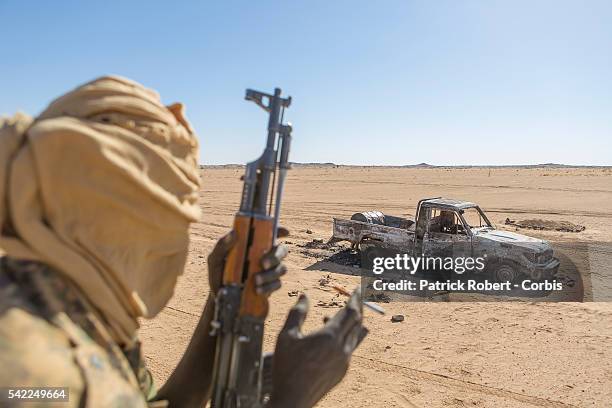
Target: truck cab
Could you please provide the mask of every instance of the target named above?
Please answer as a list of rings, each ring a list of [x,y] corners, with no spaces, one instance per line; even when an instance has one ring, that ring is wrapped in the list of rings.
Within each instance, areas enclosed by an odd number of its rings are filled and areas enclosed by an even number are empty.
[[[417,206],[415,233],[415,248],[414,255],[429,256],[474,256],[472,241],[475,231],[484,228],[494,228],[487,217],[477,205],[469,202],[439,198],[433,199],[421,200]]]

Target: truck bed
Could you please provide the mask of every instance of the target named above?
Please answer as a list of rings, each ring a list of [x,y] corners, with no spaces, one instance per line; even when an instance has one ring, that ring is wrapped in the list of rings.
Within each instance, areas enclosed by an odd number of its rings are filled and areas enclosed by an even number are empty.
[[[409,248],[414,240],[414,230],[412,229],[413,223],[409,220],[393,217],[392,223],[396,225],[401,225],[400,220],[404,220],[403,225],[409,226],[406,228],[400,228],[395,226],[383,225],[367,222],[345,219],[333,218],[333,239],[338,241],[342,240],[351,242],[354,245],[358,244],[365,239],[379,241],[386,247],[390,248],[401,249]]]

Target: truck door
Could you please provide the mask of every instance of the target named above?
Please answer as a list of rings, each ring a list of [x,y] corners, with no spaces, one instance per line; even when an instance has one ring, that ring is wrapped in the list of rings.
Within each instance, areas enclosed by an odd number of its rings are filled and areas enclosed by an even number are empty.
[[[454,212],[454,219],[453,224],[449,231],[452,236],[453,245],[452,250],[453,256],[454,258],[461,257],[473,257],[473,244],[472,240],[473,238],[469,226],[464,223],[464,221],[457,212]]]
[[[471,238],[462,220],[457,212],[451,209],[441,208],[430,208],[429,218],[427,224],[426,233],[423,240],[421,255],[432,257],[438,257],[443,258],[450,257],[454,258],[461,257],[468,257],[472,256],[472,245]]]
[[[418,213],[418,217],[416,221],[415,232],[415,240],[413,252],[412,256],[422,256],[423,252],[423,243],[427,230],[429,220],[430,216],[430,208],[426,207],[420,206]]]

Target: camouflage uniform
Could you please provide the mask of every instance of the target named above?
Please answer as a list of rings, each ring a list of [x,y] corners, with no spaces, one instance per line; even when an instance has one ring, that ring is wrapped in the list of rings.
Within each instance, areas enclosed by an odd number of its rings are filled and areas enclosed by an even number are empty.
[[[130,407],[165,406],[164,401],[152,402],[155,392],[151,375],[145,367],[138,341],[130,350],[123,350],[110,338],[102,320],[79,290],[49,267],[37,262],[16,260],[4,256],[0,260],[0,368],[0,384],[5,387],[69,387],[69,404],[50,404],[65,407]],[[37,403],[27,402],[22,406],[33,407]],[[48,401],[39,405],[49,406]],[[19,402],[14,402],[14,406],[21,406]]]

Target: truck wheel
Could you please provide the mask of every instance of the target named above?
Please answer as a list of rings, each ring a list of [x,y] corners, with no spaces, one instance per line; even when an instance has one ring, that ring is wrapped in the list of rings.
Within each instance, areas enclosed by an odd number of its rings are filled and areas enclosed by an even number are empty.
[[[519,275],[516,269],[511,265],[507,263],[502,263],[493,268],[493,279],[498,282],[515,282]]]
[[[361,249],[363,250],[365,259],[369,265],[370,264],[373,263],[374,259],[378,256],[377,253],[378,252],[375,247],[368,247],[364,249],[366,250]]]
[[[367,268],[369,269],[373,268],[374,259],[381,256],[378,248],[374,246],[366,246],[365,248],[361,248],[361,263],[363,268]]]

